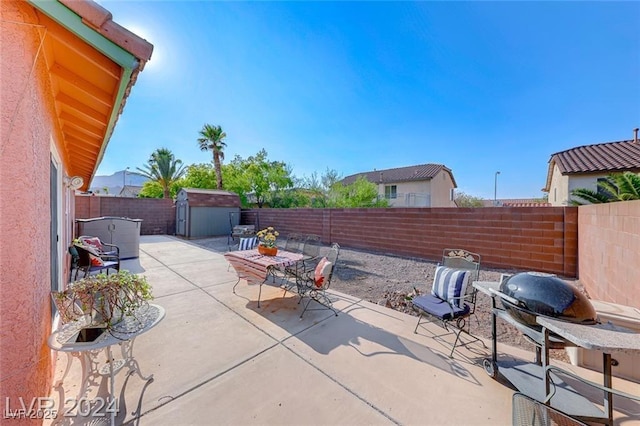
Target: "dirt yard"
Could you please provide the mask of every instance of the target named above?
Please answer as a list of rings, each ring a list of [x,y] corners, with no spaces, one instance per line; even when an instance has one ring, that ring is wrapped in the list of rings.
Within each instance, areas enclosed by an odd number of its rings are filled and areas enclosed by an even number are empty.
[[[331,282],[331,289],[412,315],[417,316],[411,304],[411,298],[416,294],[423,294],[430,291],[437,263],[423,260],[367,252],[342,247],[340,251],[338,264]],[[472,320],[471,333],[491,340],[491,299],[479,292],[476,313],[480,323]],[[516,328],[498,320],[498,342],[530,350],[533,358],[534,347]],[[226,237],[190,241],[193,243],[223,253],[227,250]],[[501,273],[515,273],[521,271],[490,269],[481,266],[480,281],[498,281]],[[555,359],[570,362],[565,350],[552,350],[549,355]],[[580,287],[579,282],[568,281]]]

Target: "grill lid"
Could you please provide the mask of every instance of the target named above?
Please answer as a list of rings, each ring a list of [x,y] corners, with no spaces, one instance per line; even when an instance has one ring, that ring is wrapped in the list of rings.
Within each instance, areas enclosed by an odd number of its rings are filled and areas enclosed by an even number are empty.
[[[504,299],[502,301],[505,310],[516,320],[533,328],[542,329],[536,322],[536,316],[541,315],[568,322],[591,325],[597,324],[597,314],[591,302],[575,287],[551,274],[536,272],[522,272],[514,275],[503,281],[499,291],[519,301],[517,306]]]

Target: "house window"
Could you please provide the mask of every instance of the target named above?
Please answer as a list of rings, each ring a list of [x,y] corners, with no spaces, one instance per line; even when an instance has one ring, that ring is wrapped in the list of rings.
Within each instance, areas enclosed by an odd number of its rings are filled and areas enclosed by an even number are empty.
[[[396,199],[397,197],[397,186],[395,185],[389,185],[385,186],[385,198],[388,199]]]
[[[597,194],[600,195],[610,198],[613,198],[614,196],[612,193],[601,186],[603,182],[607,182],[609,180],[606,178],[598,178],[597,181]]]

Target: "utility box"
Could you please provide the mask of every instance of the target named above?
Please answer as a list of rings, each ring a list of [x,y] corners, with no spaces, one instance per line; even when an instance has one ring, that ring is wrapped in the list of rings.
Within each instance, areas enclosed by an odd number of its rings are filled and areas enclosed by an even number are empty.
[[[184,188],[178,192],[176,202],[176,235],[189,239],[228,235],[231,233],[230,213],[236,213],[238,218],[240,211],[240,199],[238,195],[227,191]]]
[[[142,219],[134,219],[119,217],[98,217],[100,218],[76,219],[78,236],[86,235],[100,238],[101,241],[118,246],[120,253],[120,259],[136,258],[139,257],[139,250],[140,232]]]

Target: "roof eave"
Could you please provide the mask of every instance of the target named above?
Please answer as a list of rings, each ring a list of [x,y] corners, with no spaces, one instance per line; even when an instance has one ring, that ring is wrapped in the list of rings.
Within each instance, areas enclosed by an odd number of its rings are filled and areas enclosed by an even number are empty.
[[[108,125],[89,180],[85,182],[82,189],[87,190],[101,162],[119,116],[122,112],[131,89],[137,80],[137,76],[151,56],[154,46],[112,21],[111,13],[92,1],[64,0],[53,1],[47,0],[26,0],[32,5],[75,35],[86,43],[102,53],[122,68],[122,74],[119,82],[118,89],[108,121]]]

